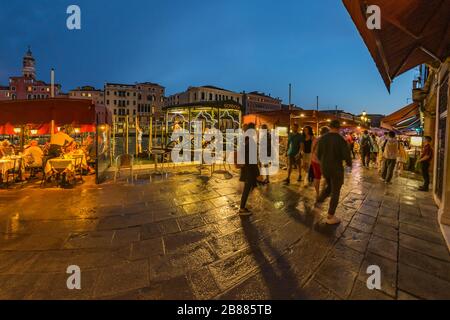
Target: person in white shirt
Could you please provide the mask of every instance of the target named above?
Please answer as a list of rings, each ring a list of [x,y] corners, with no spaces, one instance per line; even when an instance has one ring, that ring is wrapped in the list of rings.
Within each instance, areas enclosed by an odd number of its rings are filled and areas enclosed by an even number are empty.
[[[48,154],[48,159],[58,157],[61,155],[62,151],[62,147],[66,146],[72,143],[75,140],[66,134],[66,128],[62,127],[59,132],[51,136],[50,146]]]
[[[28,165],[28,166],[33,167],[42,167],[44,154],[42,150],[38,145],[38,141],[34,140],[30,142],[30,146],[24,151],[24,156],[29,160]]]

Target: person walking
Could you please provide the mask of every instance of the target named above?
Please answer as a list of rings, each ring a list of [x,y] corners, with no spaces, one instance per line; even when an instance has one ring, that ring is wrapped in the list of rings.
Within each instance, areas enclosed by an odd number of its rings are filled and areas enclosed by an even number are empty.
[[[303,136],[298,132],[299,126],[296,122],[292,127],[292,133],[290,133],[288,138],[287,153],[286,153],[288,160],[288,174],[287,179],[283,182],[287,185],[291,184],[290,183],[290,178],[294,165],[297,164],[299,173],[298,181],[301,182],[302,180],[301,152],[301,145],[303,141]]]
[[[399,176],[403,173],[404,169],[408,159],[408,156],[405,149],[404,143],[403,141],[399,141],[399,153],[397,158],[396,175]]]
[[[397,158],[399,154],[399,142],[397,141],[395,132],[390,131],[387,139],[384,144],[383,158],[384,158],[382,173],[382,180],[387,184],[391,184],[391,182],[396,164]]]
[[[373,132],[370,136],[371,144],[371,160],[373,163],[374,168],[377,168],[377,165],[379,148],[376,137],[374,133]]]
[[[267,131],[266,136],[267,149],[266,154],[268,158],[271,158],[272,154],[272,137],[271,133],[266,124],[264,124],[261,126],[261,130],[265,130]],[[267,174],[262,182],[264,184],[268,184],[270,183],[269,174]],[[267,163],[269,164],[265,164],[264,167],[267,171],[270,166],[271,166],[271,163]]]
[[[254,136],[249,135],[245,137],[245,140],[243,146],[241,146],[241,152],[245,152],[245,162],[241,168],[240,181],[244,183],[244,187],[241,199],[239,214],[242,216],[248,216],[252,214],[246,207],[247,200],[251,192],[257,185],[257,179],[260,174],[259,168],[257,162],[253,163],[252,158],[257,158],[255,153],[255,157],[251,157],[250,152],[251,151],[250,144],[254,144],[256,147],[256,140]],[[245,133],[249,130],[255,130],[255,123],[249,123],[245,128]]]
[[[302,154],[302,171],[304,175],[304,179],[303,184],[304,187],[308,187],[309,183],[309,175],[311,163],[312,151],[312,146],[315,140],[313,130],[311,126],[306,126],[303,130],[303,143],[301,144]]]
[[[326,180],[326,188],[321,193],[318,199],[317,203],[323,203],[327,197],[331,196],[331,198],[326,223],[330,225],[340,224],[341,220],[335,216],[336,211],[339,201],[341,188],[344,182],[344,172],[343,161],[345,161],[348,167],[352,167],[352,157],[346,141],[339,133],[340,127],[340,122],[337,120],[333,120],[330,124],[330,132],[321,137],[318,143],[317,150],[317,156],[320,161],[322,173]]]
[[[424,144],[422,152],[419,161],[421,165],[421,169],[424,182],[423,186],[419,187],[419,191],[425,191],[425,192],[429,191],[430,177],[429,171],[432,159],[433,159],[433,149],[431,145],[432,139],[430,136],[426,136],[424,140]]]
[[[352,156],[353,159],[355,159],[355,143],[354,138],[351,132],[346,135],[346,140],[350,149]]]
[[[320,185],[322,174],[320,162],[317,155],[317,149],[318,143],[322,137],[330,131],[331,130],[327,127],[322,127],[320,131],[320,135],[318,138],[314,140],[312,148],[312,153],[311,166],[313,171],[314,179],[314,184],[316,195],[316,201],[318,201],[320,194]]]
[[[369,133],[366,129],[361,138],[360,142],[360,146],[361,158],[363,167],[369,168],[371,149],[372,147],[370,138]]]

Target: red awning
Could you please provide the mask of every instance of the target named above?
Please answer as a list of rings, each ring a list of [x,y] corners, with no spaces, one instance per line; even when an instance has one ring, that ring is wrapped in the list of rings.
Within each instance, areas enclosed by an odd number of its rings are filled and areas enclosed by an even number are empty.
[[[450,0],[342,0],[370,52],[389,91],[393,79],[399,75],[421,64],[436,61],[443,62],[450,54]],[[368,5],[378,5],[381,10],[381,30],[370,30],[367,26],[368,17],[366,13]]]
[[[80,125],[111,124],[111,116],[105,106],[96,106],[89,100],[63,99],[44,99],[42,100],[20,100],[4,101],[0,102],[0,125],[10,124],[15,126],[20,125],[38,125],[51,122],[53,120],[60,125],[79,124]]]

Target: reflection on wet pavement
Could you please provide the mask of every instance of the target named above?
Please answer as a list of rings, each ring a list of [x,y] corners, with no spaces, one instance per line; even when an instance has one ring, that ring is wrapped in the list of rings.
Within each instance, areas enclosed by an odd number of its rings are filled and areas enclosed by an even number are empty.
[[[355,166],[351,174],[347,174],[337,214],[343,219],[342,224],[334,228],[323,223],[327,207],[314,208],[314,190],[294,184],[285,187],[282,183],[284,172],[272,179],[270,185],[257,188],[250,197],[249,205],[254,215],[248,218],[240,218],[236,213],[241,187],[235,172],[234,177],[221,173],[211,176],[201,176],[194,170],[174,171],[166,176],[143,175],[133,184],[123,181],[117,184],[108,183],[98,186],[88,184],[69,190],[31,188],[0,191],[0,299],[101,299],[108,298],[141,299],[387,299],[450,298],[450,256],[441,236],[437,222],[437,211],[430,194],[415,192],[420,182],[411,177],[398,177],[390,187],[379,181],[375,170],[368,170]],[[66,267],[77,264],[82,270],[82,291],[69,291],[66,287]],[[382,289],[373,291],[366,288],[367,266],[376,264],[382,269]]]

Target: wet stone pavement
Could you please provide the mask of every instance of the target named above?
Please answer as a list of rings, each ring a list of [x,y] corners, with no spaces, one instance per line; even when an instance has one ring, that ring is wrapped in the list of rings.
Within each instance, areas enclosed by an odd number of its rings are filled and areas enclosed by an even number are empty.
[[[271,185],[257,188],[250,197],[249,206],[255,214],[249,218],[240,218],[236,212],[241,187],[236,175],[215,174],[211,177],[198,175],[193,171],[177,172],[166,178],[140,179],[133,185],[125,183],[80,186],[71,190],[28,188],[11,190],[0,190],[0,299],[422,299],[450,299],[450,256],[439,230],[436,207],[430,194],[416,192],[419,181],[403,177],[396,178],[393,185],[387,186],[380,182],[375,170],[362,169],[356,165],[352,173],[347,175],[338,212],[344,223],[337,227],[327,226],[324,221],[327,206],[314,210],[314,188],[301,188],[296,183],[288,187],[281,184],[284,172],[274,179]],[[66,268],[74,264],[81,268],[81,290],[68,290]],[[381,268],[381,290],[368,290],[366,269],[372,264]]]

